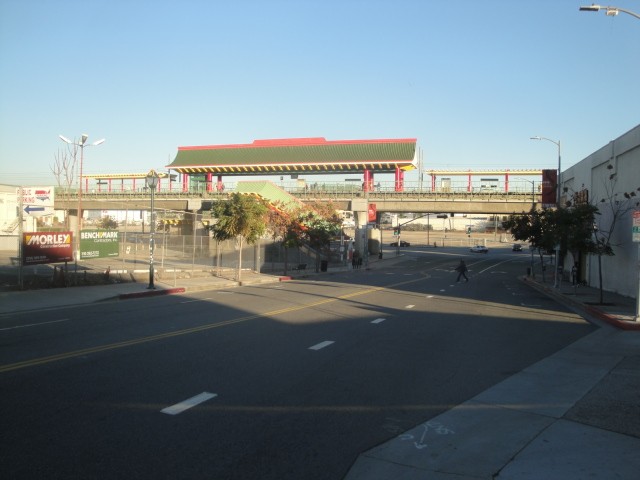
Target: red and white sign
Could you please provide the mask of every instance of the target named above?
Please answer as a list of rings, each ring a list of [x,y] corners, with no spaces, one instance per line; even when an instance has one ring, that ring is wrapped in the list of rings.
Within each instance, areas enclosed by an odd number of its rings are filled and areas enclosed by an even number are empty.
[[[73,261],[73,237],[72,232],[28,232],[23,234],[22,257],[22,265],[29,265],[55,263],[69,261]]]
[[[54,203],[54,186],[41,186],[39,187],[25,187],[17,188],[16,191],[18,202],[22,201],[23,211],[27,214],[34,216],[41,216],[50,215],[53,213]]]

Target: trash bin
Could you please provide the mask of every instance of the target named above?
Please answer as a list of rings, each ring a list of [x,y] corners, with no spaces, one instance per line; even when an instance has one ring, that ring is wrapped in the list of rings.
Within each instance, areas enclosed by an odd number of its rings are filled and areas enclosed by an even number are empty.
[[[326,260],[321,260],[320,270],[323,272],[326,272],[328,267],[328,261]]]

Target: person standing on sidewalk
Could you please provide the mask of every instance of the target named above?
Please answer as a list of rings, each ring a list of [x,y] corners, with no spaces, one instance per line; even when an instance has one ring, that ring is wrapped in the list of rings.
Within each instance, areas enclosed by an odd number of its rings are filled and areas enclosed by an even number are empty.
[[[464,277],[465,281],[468,282],[468,277],[467,279],[466,273],[468,269],[464,261],[465,260],[460,260],[460,264],[456,267],[455,271],[459,272],[458,273],[458,276],[456,282],[459,282],[461,277]]]

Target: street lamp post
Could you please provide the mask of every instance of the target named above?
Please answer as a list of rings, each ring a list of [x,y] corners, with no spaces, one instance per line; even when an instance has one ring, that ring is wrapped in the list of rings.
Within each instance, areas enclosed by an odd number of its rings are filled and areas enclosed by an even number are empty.
[[[640,15],[631,11],[622,8],[611,6],[604,6],[593,4],[589,6],[580,6],[578,11],[589,11],[596,12],[601,10],[605,10],[605,14],[608,16],[617,16],[619,12],[622,12],[632,16],[640,20]]]
[[[555,141],[545,137],[535,136],[529,138],[532,140],[545,140],[550,142],[556,145],[558,149],[558,169],[556,183],[556,202],[557,208],[560,208],[561,194],[562,181],[561,180],[562,176],[561,165],[561,140]],[[559,288],[558,267],[559,269],[559,244],[555,247],[556,261],[554,277],[554,288]]]
[[[155,227],[154,204],[155,191],[158,184],[158,175],[152,168],[145,178],[147,187],[151,190],[150,213],[150,229],[149,252],[149,284],[148,289],[155,289],[154,280],[154,241]]]
[[[80,148],[81,153],[78,183],[78,200],[76,234],[76,253],[75,257],[76,265],[80,254],[80,234],[82,227],[82,194],[83,188],[82,184],[83,170],[83,154],[85,146],[97,146],[105,142],[104,138],[90,144],[86,143],[88,138],[88,134],[82,134],[79,142],[72,141],[60,134],[59,138],[64,142],[70,145],[73,145]]]

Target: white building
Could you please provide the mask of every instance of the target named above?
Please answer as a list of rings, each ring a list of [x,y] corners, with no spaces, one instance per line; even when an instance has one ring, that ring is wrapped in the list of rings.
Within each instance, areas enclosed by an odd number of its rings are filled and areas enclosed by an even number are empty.
[[[610,228],[612,217],[611,210],[600,199],[613,199],[621,207],[636,205],[640,200],[640,124],[562,173],[561,179],[565,200],[571,200],[576,193],[578,199],[598,206],[601,213],[597,219],[598,228],[602,230]],[[640,243],[632,242],[632,210],[619,219],[615,226],[611,241],[615,256],[602,256],[603,289],[637,299],[639,288],[638,282],[639,256]],[[583,278],[590,286],[599,287],[597,256],[590,255],[579,260]],[[565,270],[573,265],[574,259],[569,255],[565,262]],[[632,192],[636,195],[626,198],[623,194]]]

